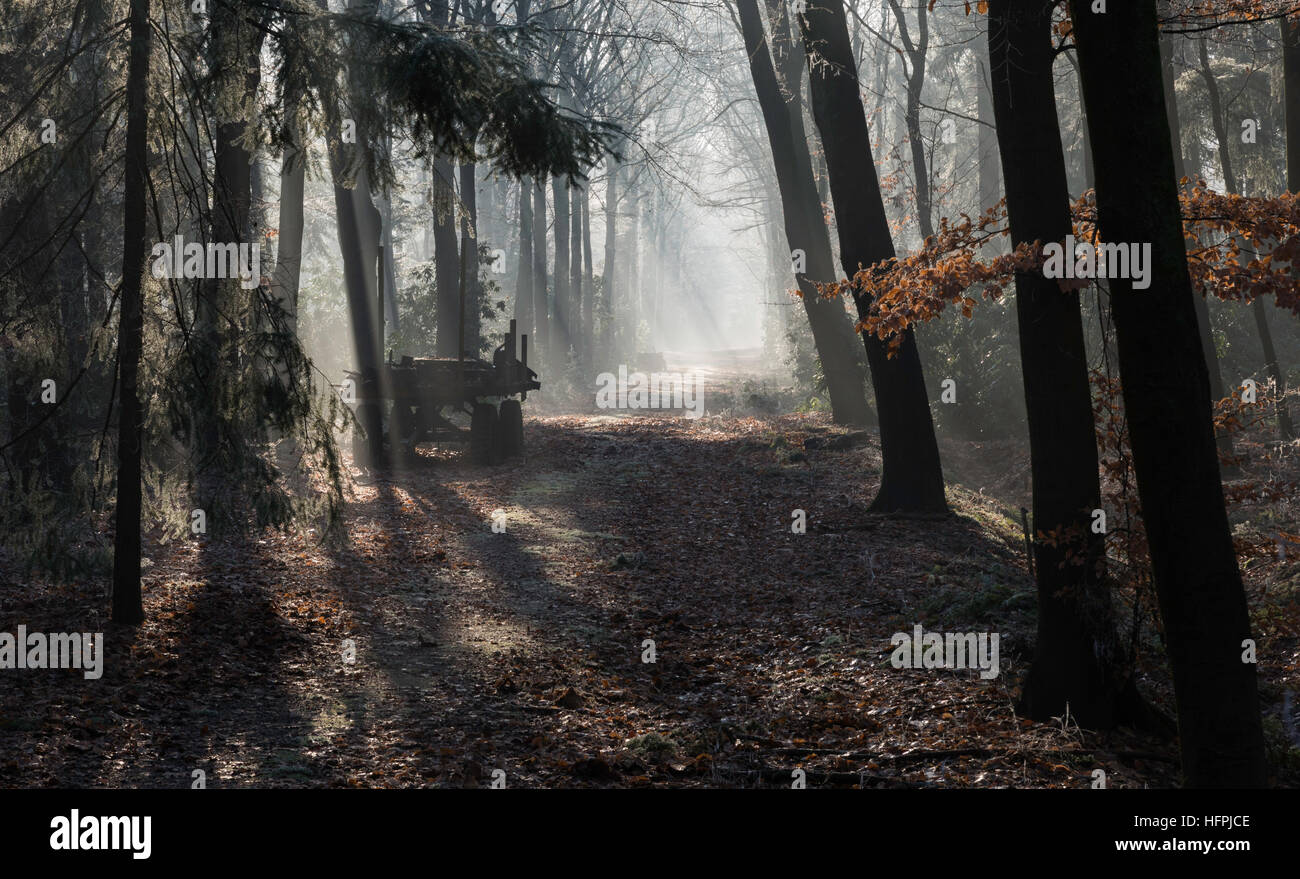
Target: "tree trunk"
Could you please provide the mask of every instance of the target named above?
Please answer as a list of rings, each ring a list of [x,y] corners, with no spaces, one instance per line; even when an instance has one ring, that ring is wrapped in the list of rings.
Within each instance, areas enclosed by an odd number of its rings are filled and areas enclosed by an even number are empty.
[[[595,337],[594,324],[596,292],[594,282],[594,258],[592,243],[590,217],[591,195],[589,184],[582,187],[583,196],[582,201],[583,277],[584,298],[583,303],[581,336],[583,348],[583,363],[589,372],[595,356]]]
[[[607,190],[605,204],[605,249],[603,270],[601,303],[599,311],[600,325],[600,342],[598,355],[607,366],[612,363],[614,338],[613,331],[613,320],[616,271],[616,249],[619,163],[610,155],[606,160],[608,171]]]
[[[131,0],[129,16],[130,38],[126,92],[127,118],[124,194],[124,228],[119,337],[119,422],[117,492],[115,522],[112,621],[133,626],[144,621],[140,581],[142,489],[141,482],[141,448],[143,428],[143,408],[138,391],[138,371],[143,345],[143,308],[141,287],[145,268],[146,204],[148,141],[148,82],[150,45],[149,0]]]
[[[436,354],[440,357],[457,357],[459,352],[461,316],[460,311],[460,257],[455,220],[455,195],[453,183],[455,171],[452,161],[442,155],[434,159],[431,185],[433,192],[432,202],[435,257],[435,272],[437,305]]]
[[[227,517],[213,515],[220,503],[216,497],[223,468],[218,464],[220,411],[228,402],[229,377],[238,371],[237,347],[232,343],[241,327],[242,305],[237,298],[238,280],[207,277],[199,284],[194,337],[198,350],[198,373],[205,393],[196,396],[192,402],[198,449],[199,504],[215,522]],[[222,245],[251,242],[251,154],[240,143],[248,123],[243,118],[222,118],[216,123],[210,241]],[[226,6],[214,6],[209,24],[210,40],[208,61],[213,74],[213,88],[218,102],[233,101],[246,102],[256,95],[260,80],[260,52],[263,34],[243,18],[249,12]]]
[[[584,289],[582,271],[583,248],[582,215],[586,198],[586,187],[579,185],[571,189],[570,255],[571,259],[569,268],[571,309],[568,324],[569,343],[575,348],[575,355],[579,361],[585,360],[586,352],[583,344],[582,319]]]
[[[379,205],[381,221],[381,242],[383,246],[383,257],[384,293],[383,298],[385,330],[385,340],[400,328],[400,315],[398,305],[398,293],[396,254],[394,243],[394,229],[395,223],[390,192],[385,191]]]
[[[554,231],[553,236],[554,258],[554,318],[552,328],[552,341],[557,364],[564,363],[570,348],[569,325],[571,315],[570,288],[570,218],[569,191],[566,180],[562,177],[552,177],[552,193],[554,209]]]
[[[1294,434],[1285,402],[1286,384],[1276,353],[1271,332],[1267,321],[1266,306],[1262,299],[1253,298],[1250,307],[1260,341],[1266,370],[1272,382],[1275,399],[1275,410],[1280,436],[1285,441],[1291,440]],[[1221,166],[1227,192],[1234,195],[1240,195],[1240,186],[1232,167],[1227,128],[1220,90],[1210,65],[1205,39],[1201,38],[1198,45],[1201,75],[1206,85]]]
[[[901,8],[896,0],[887,0],[898,24],[900,40],[904,43],[910,67],[906,72],[906,93],[905,118],[915,181],[917,215],[923,241],[933,236],[933,209],[929,170],[926,159],[920,119],[920,106],[925,80],[929,40],[928,21],[928,8],[925,3],[917,3],[918,23],[918,35],[915,44],[912,40]],[[846,56],[852,60],[851,53]]]
[[[1187,166],[1182,147],[1181,123],[1175,85],[1175,72],[1171,36],[1162,34],[1161,41],[1162,65],[1162,78],[1171,136],[1171,147],[1173,151],[1176,175],[1180,181],[1188,175]],[[1212,401],[1216,402],[1224,397],[1225,392],[1217,352],[1213,341],[1208,306],[1204,294],[1199,294],[1195,301],[1202,348],[1206,361],[1210,381]],[[1226,439],[1228,456],[1232,456],[1231,435],[1225,433],[1220,441],[1221,446]]]
[[[844,270],[851,278],[861,269],[894,257],[895,252],[872,156],[870,137],[861,100],[842,0],[812,0],[801,20],[810,73],[813,112],[825,149]],[[863,334],[876,400],[881,433],[882,465],[881,485],[871,509],[882,512],[907,511],[947,512],[943,477],[923,373],[913,330],[905,330],[899,350],[891,357],[886,343],[873,333]],[[855,302],[860,318],[866,318],[871,302],[855,291]]]
[[[477,357],[482,347],[481,304],[481,292],[479,280],[478,225],[476,163],[470,162],[460,164],[460,196],[461,206],[460,225],[463,281],[465,296],[465,351],[467,357]]]
[[[533,269],[532,239],[533,233],[532,200],[531,196],[532,184],[530,178],[524,177],[519,180],[519,246],[514,310],[518,331],[522,335],[527,334],[535,341],[535,321],[533,303]]]
[[[1293,15],[1280,21],[1283,49],[1284,85],[1284,107],[1286,142],[1287,188],[1290,193],[1300,192],[1300,15]]]
[[[1112,279],[1112,305],[1133,458],[1177,701],[1184,772],[1190,785],[1200,787],[1253,787],[1265,784],[1264,748],[1254,663],[1242,662],[1243,641],[1250,638],[1250,621],[1224,502],[1209,406],[1208,374],[1201,350],[1186,257],[1169,130],[1162,87],[1155,0],[1111,3],[1106,14],[1092,14],[1087,3],[1074,0],[1072,18],[1096,165],[1099,232],[1105,242],[1151,244],[1150,289],[1135,291],[1129,279]]]
[[[535,334],[534,341],[537,363],[547,365],[552,364],[551,327],[548,282],[547,251],[547,220],[545,186],[540,182],[536,182],[532,191],[533,201],[533,279]]]
[[[627,237],[627,275],[625,289],[625,305],[623,311],[623,336],[619,346],[624,355],[637,352],[637,335],[640,319],[641,282],[642,278],[641,265],[641,193],[633,184],[629,189],[627,200],[631,222]]]
[[[977,110],[979,122],[977,135],[978,153],[978,171],[979,211],[983,213],[994,207],[1002,197],[1003,182],[1000,173],[1000,147],[994,123],[994,113],[992,102],[989,58],[982,51],[977,58],[976,70],[979,80],[977,84]],[[1001,252],[1001,238],[985,246]],[[1053,120],[1055,120],[1055,106],[1053,102]]]
[[[836,278],[829,236],[813,173],[798,95],[801,70],[795,67],[793,89],[777,80],[755,0],[736,0],[751,73],[766,128],[780,194],[785,232],[797,283],[826,381],[834,420],[843,424],[867,424],[870,418],[848,318],[841,302],[822,299],[817,290],[817,283],[830,283]],[[778,23],[786,21],[785,35],[789,33],[784,4],[778,4],[776,46],[788,42]],[[784,57],[799,60],[793,44]],[[799,272],[796,254],[802,252],[804,269]]]
[[[1056,282],[1037,272],[1016,274],[1016,301],[1030,445],[1033,488],[1034,555],[1038,592],[1038,628],[1033,660],[1024,684],[1019,711],[1042,722],[1069,712],[1085,727],[1105,729],[1133,719],[1140,701],[1118,644],[1109,589],[1104,579],[1105,535],[1093,532],[1092,510],[1101,508],[1096,440],[1079,292],[1062,290]],[[992,106],[999,143],[1013,247],[1028,242],[1063,242],[1071,231],[1068,183],[1054,97],[1052,29],[1053,0],[990,0],[988,34]]]
[[[354,188],[345,188],[338,182],[346,177],[342,156],[331,150],[331,168],[335,181],[334,186],[337,232],[344,265],[344,279],[352,330],[353,344],[358,370],[378,376],[382,366],[382,355],[377,338],[378,313],[376,272],[381,220],[371,198],[367,175],[363,168],[357,175]]]
[[[276,260],[273,277],[273,290],[277,304],[283,313],[284,331],[296,337],[304,219],[305,176],[306,158],[297,127],[290,123],[289,136],[294,146],[286,148],[282,159]],[[286,91],[286,103],[296,109],[298,93]],[[288,381],[285,364],[279,363],[278,370],[282,381]],[[294,111],[287,108],[287,118],[294,119]]]

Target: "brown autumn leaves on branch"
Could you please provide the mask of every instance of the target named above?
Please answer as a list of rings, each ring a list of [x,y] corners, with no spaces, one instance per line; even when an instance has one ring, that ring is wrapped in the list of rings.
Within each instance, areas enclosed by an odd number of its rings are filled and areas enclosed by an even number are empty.
[[[817,286],[824,296],[835,297],[849,293],[870,301],[870,311],[856,328],[890,342],[891,352],[906,327],[936,319],[948,306],[957,306],[968,319],[979,301],[971,295],[997,300],[1018,272],[1041,272],[1045,261],[1043,242],[1026,243],[989,259],[980,258],[983,247],[1008,234],[1004,201],[975,218],[963,213],[958,220],[942,217],[937,233],[913,254],[860,269],[852,279]],[[1181,200],[1189,271],[1197,290],[1224,300],[1248,301],[1273,295],[1276,305],[1300,316],[1300,289],[1291,267],[1300,255],[1300,196],[1291,193],[1269,198],[1228,195],[1210,190],[1202,179],[1188,189],[1185,177]],[[1075,241],[1098,247],[1095,194],[1090,189],[1071,205]],[[1092,278],[1059,279],[1062,290],[1087,288]]]

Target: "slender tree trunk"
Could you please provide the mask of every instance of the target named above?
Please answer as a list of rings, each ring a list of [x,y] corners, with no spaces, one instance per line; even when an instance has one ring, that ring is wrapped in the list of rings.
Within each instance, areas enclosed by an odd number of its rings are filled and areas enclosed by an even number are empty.
[[[582,272],[583,303],[581,317],[582,363],[589,368],[594,358],[594,315],[595,307],[594,264],[590,220],[590,185],[583,185],[582,190],[581,210],[583,263]]]
[[[141,288],[145,268],[146,202],[148,143],[148,86],[150,42],[149,0],[131,0],[129,17],[130,39],[126,93],[127,109],[126,158],[125,162],[123,264],[120,304],[119,349],[119,424],[117,490],[115,521],[112,621],[133,626],[144,621],[140,580],[142,492],[141,475],[143,408],[138,389],[138,371],[143,345],[143,308]]]
[[[379,377],[383,355],[378,343],[377,280],[376,274],[381,218],[372,201],[366,171],[362,170],[357,174],[354,188],[344,188],[338,181],[346,178],[342,156],[333,150],[331,156],[338,237],[344,265],[344,279],[352,330],[353,344],[359,371]]]
[[[465,349],[467,357],[477,357],[482,347],[481,304],[481,288],[479,276],[477,191],[476,186],[476,163],[470,162],[460,164],[460,196],[461,206],[460,225],[463,280],[465,292]]]
[[[432,186],[433,192],[433,227],[437,308],[436,354],[440,357],[458,357],[461,316],[460,311],[460,257],[455,218],[454,166],[450,159],[439,155],[433,162]]]
[[[634,184],[629,189],[627,201],[631,220],[627,236],[627,275],[625,289],[625,306],[623,310],[623,338],[620,347],[625,355],[637,352],[637,335],[640,319],[641,277],[641,214],[642,208],[641,193]]]
[[[1188,175],[1187,166],[1182,147],[1181,124],[1175,84],[1175,72],[1173,55],[1172,36],[1162,34],[1161,41],[1163,84],[1175,164],[1175,172],[1181,184],[1181,180]],[[1216,402],[1226,396],[1218,358],[1212,336],[1212,330],[1205,294],[1196,296],[1196,308],[1202,348],[1206,361],[1210,380],[1212,400]],[[1220,442],[1227,441],[1227,452],[1230,457],[1232,452],[1230,435],[1225,433]]]
[[[1093,532],[1093,511],[1101,508],[1096,440],[1079,292],[1062,290],[1056,282],[1037,272],[1016,274],[1016,300],[1033,476],[1034,553],[1038,592],[1038,628],[1033,661],[1023,687],[1019,710],[1040,721],[1068,713],[1089,728],[1108,728],[1136,718],[1141,703],[1117,638],[1108,586],[1104,579],[1104,534]],[[1063,242],[1071,231],[1068,184],[1054,97],[1052,25],[1053,0],[990,0],[988,33],[992,105],[999,142],[1013,247],[1028,242]]]
[[[282,160],[276,261],[273,278],[273,288],[276,301],[284,316],[284,330],[297,337],[298,296],[300,280],[303,237],[306,157],[296,125],[290,121],[289,136],[293,146],[286,149]],[[293,120],[298,98],[297,93],[286,90],[287,116]],[[288,380],[286,365],[281,363],[278,367],[282,382]]]
[[[570,188],[570,263],[569,267],[570,309],[568,328],[570,343],[577,349],[581,348],[581,319],[583,300],[582,260],[583,256],[582,217],[582,202],[585,198],[585,187],[578,186]],[[576,354],[581,358],[583,352],[579,349]]]
[[[569,330],[572,304],[570,300],[570,216],[569,191],[566,180],[562,177],[552,177],[552,194],[554,210],[554,231],[553,236],[554,258],[554,318],[552,328],[552,343],[557,364],[562,364],[567,357],[570,345]]]
[[[979,208],[981,214],[994,207],[1002,197],[1003,184],[1000,172],[1000,145],[994,125],[994,117],[988,56],[982,50],[977,57],[976,69],[978,77],[977,88],[977,111],[979,122],[977,135]],[[991,244],[997,249],[1002,238]]]
[[[606,159],[608,170],[607,189],[605,205],[605,247],[600,310],[600,336],[599,357],[611,363],[614,355],[614,343],[613,320],[616,283],[616,267],[617,219],[619,195],[618,188],[619,163],[611,156]]]
[[[386,189],[379,204],[381,220],[381,242],[383,246],[384,304],[385,340],[400,328],[401,317],[398,304],[399,292],[397,277],[398,273],[394,243],[394,231],[395,223],[391,195]]]
[[[777,77],[755,0],[736,0],[752,79],[762,112],[776,174],[789,253],[827,385],[834,421],[845,424],[867,424],[870,418],[848,317],[841,302],[822,299],[816,284],[833,282],[836,278],[830,242],[810,158],[799,99],[800,68],[789,69],[788,59],[801,63],[803,45],[790,40],[784,4],[777,4],[777,33],[787,78],[785,88]]]
[[[547,249],[547,228],[546,191],[545,184],[539,181],[533,187],[533,248],[534,314],[536,325],[535,342],[538,362],[549,366],[552,362],[552,318],[551,314]]]
[[[1286,138],[1287,188],[1290,193],[1300,192],[1300,15],[1293,15],[1280,21],[1283,49],[1284,87],[1284,114]]]
[[[1172,36],[1161,34],[1162,81],[1171,135],[1171,143],[1175,164],[1175,173],[1180,183],[1188,174],[1181,136],[1181,123],[1176,91]],[[1213,337],[1207,294],[1203,291],[1196,291],[1194,302],[1202,353],[1207,365],[1212,407],[1226,396],[1219,359]],[[1216,431],[1216,441],[1224,471],[1229,473],[1235,465],[1222,463],[1235,461],[1232,434],[1226,430]]]
[[[519,180],[519,245],[516,290],[514,312],[520,334],[527,334],[535,341],[535,322],[533,296],[533,255],[532,251],[533,231],[532,200],[531,196],[532,184],[530,178],[524,177]]]
[[[1286,384],[1276,353],[1263,299],[1253,298],[1250,307],[1260,341],[1266,370],[1272,382],[1275,399],[1275,410],[1280,436],[1286,441],[1293,439],[1294,433],[1285,402]],[[1209,62],[1206,41],[1203,37],[1198,43],[1201,76],[1205,83],[1209,99],[1211,114],[1226,191],[1234,195],[1240,195],[1240,186],[1232,166],[1227,127],[1221,93]]]
[[[1254,663],[1242,662],[1243,643],[1251,637],[1249,615],[1225,507],[1209,408],[1208,374],[1201,350],[1186,256],[1161,73],[1155,0],[1110,3],[1106,14],[1093,14],[1088,3],[1072,0],[1072,19],[1096,164],[1099,231],[1104,242],[1151,244],[1150,289],[1135,291],[1130,279],[1112,279],[1112,304],[1132,452],[1177,701],[1184,770],[1189,784],[1199,787],[1253,787],[1265,784],[1264,748]]]
[[[872,156],[870,137],[860,96],[856,70],[850,50],[845,10],[841,0],[812,0],[801,19],[810,72],[813,111],[826,154],[844,271],[851,277],[862,269],[895,257],[895,252]],[[882,452],[881,486],[871,509],[884,512],[903,511],[947,512],[943,477],[923,373],[913,330],[905,330],[899,350],[891,357],[886,343],[873,333],[863,333],[878,409]],[[855,302],[860,318],[866,318],[871,302],[855,292]]]
[[[933,209],[929,170],[925,154],[920,115],[921,98],[925,82],[929,37],[928,6],[923,2],[917,4],[918,24],[917,40],[913,42],[898,0],[887,0],[899,27],[899,37],[903,41],[910,67],[906,72],[906,92],[905,117],[914,174],[918,220],[923,240],[933,236]]]

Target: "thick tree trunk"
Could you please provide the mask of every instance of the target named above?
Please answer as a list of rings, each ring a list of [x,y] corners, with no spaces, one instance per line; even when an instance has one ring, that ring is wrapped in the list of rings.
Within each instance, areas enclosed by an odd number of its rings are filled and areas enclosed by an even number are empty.
[[[1101,508],[1096,438],[1079,295],[1037,272],[1016,274],[1016,298],[1033,478],[1034,552],[1038,592],[1038,626],[1034,658],[1023,687],[1020,711],[1043,722],[1068,712],[1084,726],[1103,729],[1134,719],[1140,702],[1118,643],[1108,585],[1104,582],[1105,536],[1092,530],[1092,511]],[[999,143],[1013,247],[1029,242],[1063,242],[1071,231],[1068,184],[1055,104],[1051,22],[1054,0],[990,0],[988,33],[992,105]]]
[[[788,39],[789,28],[783,3],[778,5],[776,46],[780,49],[787,80],[784,88],[777,78],[755,0],[736,0],[745,47],[770,146],[780,194],[785,233],[803,305],[826,380],[834,421],[845,424],[866,424],[870,419],[849,320],[841,303],[821,298],[815,285],[836,280],[830,241],[810,159],[799,97],[802,72],[797,65],[791,74],[789,59],[801,64],[802,46]],[[802,272],[797,254],[802,254]]]
[[[1090,13],[1088,3],[1074,0],[1072,17],[1097,173],[1099,231],[1104,242],[1151,245],[1150,288],[1135,291],[1129,279],[1112,279],[1112,304],[1132,451],[1177,701],[1184,770],[1189,784],[1200,787],[1261,786],[1265,783],[1264,748],[1254,663],[1242,662],[1243,642],[1250,637],[1250,621],[1224,502],[1208,400],[1208,375],[1201,351],[1184,243],[1168,123],[1162,87],[1155,0],[1111,3],[1106,14]]]
[[[870,137],[861,100],[842,0],[812,0],[801,19],[805,49],[809,57],[813,112],[826,154],[844,271],[851,277],[860,270],[896,256],[872,155]],[[863,334],[876,396],[882,447],[881,485],[871,509],[884,512],[907,511],[947,512],[943,476],[922,369],[913,331],[905,330],[899,351],[891,358],[887,344],[872,333]],[[864,297],[854,294],[860,318],[866,317],[871,303]]]
[[[149,0],[131,0],[129,17],[130,39],[126,92],[127,102],[126,155],[125,159],[123,265],[121,282],[118,368],[119,423],[117,489],[115,524],[112,621],[133,626],[144,621],[140,581],[142,492],[141,475],[143,409],[138,390],[138,371],[143,345],[143,306],[141,289],[145,267],[148,136],[148,82],[150,43]]]

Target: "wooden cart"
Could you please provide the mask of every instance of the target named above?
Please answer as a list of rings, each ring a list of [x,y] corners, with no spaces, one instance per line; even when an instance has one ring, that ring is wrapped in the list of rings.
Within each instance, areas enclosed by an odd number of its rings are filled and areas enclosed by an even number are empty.
[[[516,358],[516,322],[512,319],[503,344],[497,348],[490,363],[476,358],[415,358],[408,356],[386,362],[378,374],[373,369],[362,372],[347,371],[355,385],[357,426],[353,447],[358,465],[373,467],[414,454],[414,445],[426,441],[468,442],[472,461],[488,465],[523,452],[522,402],[530,390],[540,389],[537,373],[527,367],[527,334],[519,338],[520,356]],[[456,425],[443,413],[448,410],[470,414],[469,430]],[[385,442],[393,456],[385,459]]]

